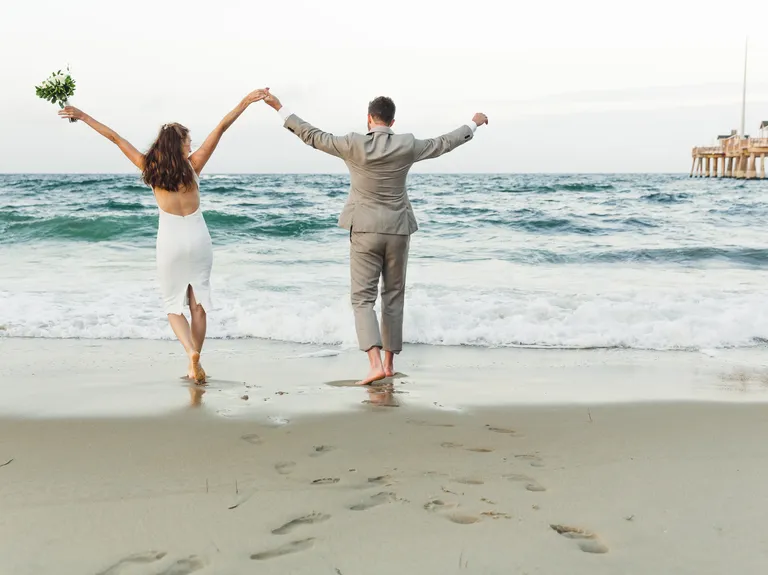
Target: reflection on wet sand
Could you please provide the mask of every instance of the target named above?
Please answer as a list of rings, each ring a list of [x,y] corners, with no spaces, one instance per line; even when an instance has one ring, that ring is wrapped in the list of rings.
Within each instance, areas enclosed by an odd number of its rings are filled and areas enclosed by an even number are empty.
[[[384,384],[382,385],[373,385],[365,388],[370,398],[363,403],[379,406],[390,407],[398,407],[401,405],[394,396],[394,386],[391,384]]]
[[[190,399],[190,407],[200,407],[202,404],[202,396],[205,394],[206,390],[202,387],[194,385],[190,385],[188,389],[189,389]]]

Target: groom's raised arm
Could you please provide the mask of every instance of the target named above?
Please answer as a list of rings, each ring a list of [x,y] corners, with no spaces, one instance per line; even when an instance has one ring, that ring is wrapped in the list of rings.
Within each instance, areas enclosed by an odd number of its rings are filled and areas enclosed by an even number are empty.
[[[414,143],[414,162],[435,158],[451,151],[472,139],[475,131],[480,125],[489,123],[485,114],[477,113],[470,122],[453,131],[436,138],[424,139],[425,140],[416,139]]]
[[[342,159],[346,157],[350,149],[350,140],[349,135],[343,136],[337,136],[320,130],[291,112],[285,107],[280,102],[274,95],[270,94],[264,101],[276,110],[284,120],[284,127],[299,137],[304,143],[324,152]]]

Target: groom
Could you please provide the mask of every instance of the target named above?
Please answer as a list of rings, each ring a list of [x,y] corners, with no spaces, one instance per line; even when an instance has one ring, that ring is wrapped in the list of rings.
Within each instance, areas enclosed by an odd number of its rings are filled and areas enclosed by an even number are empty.
[[[394,356],[402,350],[402,334],[406,273],[410,237],[418,228],[406,190],[406,179],[411,166],[419,161],[438,157],[471,140],[477,127],[489,121],[485,114],[477,113],[469,123],[437,138],[421,140],[410,134],[395,134],[391,128],[395,119],[395,104],[389,97],[377,97],[368,105],[367,134],[352,133],[339,137],[322,131],[288,111],[267,89],[266,103],[280,113],[285,127],[308,145],[345,161],[351,176],[350,194],[339,220],[339,226],[350,231],[351,304],[354,310],[356,330],[360,349],[368,353],[370,372],[357,384],[366,385],[394,375]],[[380,278],[382,282],[381,331],[374,310]],[[382,347],[385,353],[383,364],[381,356]]]

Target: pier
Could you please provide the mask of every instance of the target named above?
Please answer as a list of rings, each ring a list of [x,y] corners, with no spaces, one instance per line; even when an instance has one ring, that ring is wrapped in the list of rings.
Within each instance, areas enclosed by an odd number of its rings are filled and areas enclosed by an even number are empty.
[[[759,127],[759,136],[755,139],[745,134],[746,103],[747,93],[748,51],[749,45],[748,39],[745,43],[740,131],[732,130],[729,135],[718,136],[717,145],[705,147],[694,147],[692,151],[693,160],[691,170],[690,177],[756,179],[765,179],[766,175],[765,165],[768,154],[768,120],[762,121]]]
[[[695,177],[718,178],[756,179],[766,179],[766,156],[768,156],[768,120],[761,122],[759,130],[761,137],[754,138],[738,135],[734,129],[730,135],[718,136],[718,145],[706,147],[694,147],[692,151],[693,161],[690,176]]]

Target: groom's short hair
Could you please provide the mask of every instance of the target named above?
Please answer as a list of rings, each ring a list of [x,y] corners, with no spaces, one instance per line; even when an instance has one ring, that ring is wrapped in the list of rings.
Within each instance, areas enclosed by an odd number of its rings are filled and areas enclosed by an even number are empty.
[[[396,107],[392,99],[388,97],[380,96],[369,102],[368,109],[368,113],[371,117],[388,125],[392,124],[394,120]]]

